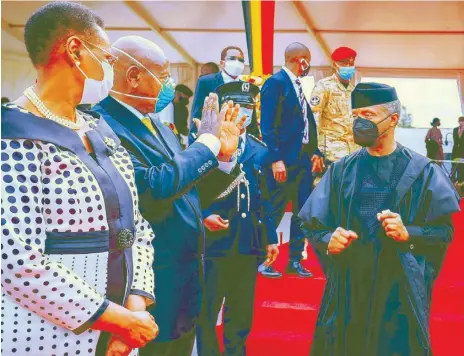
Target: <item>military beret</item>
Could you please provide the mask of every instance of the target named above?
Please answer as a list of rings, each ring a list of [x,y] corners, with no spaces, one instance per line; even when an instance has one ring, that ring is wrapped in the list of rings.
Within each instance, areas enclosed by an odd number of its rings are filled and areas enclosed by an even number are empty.
[[[359,83],[353,91],[351,95],[352,109],[367,107],[383,104],[397,100],[398,100],[397,94],[395,88],[388,85],[377,83]]]
[[[231,100],[236,104],[255,104],[255,100],[260,91],[259,87],[251,83],[243,82],[231,82],[219,86],[215,89],[221,103],[226,101]]]
[[[180,92],[190,97],[193,96],[193,93],[191,89],[187,86],[182,84],[178,84],[175,88],[175,92],[176,91]]]
[[[335,49],[331,56],[332,60],[337,62],[340,61],[344,60],[351,57],[356,58],[357,54],[354,50],[348,47],[340,47],[336,49]]]

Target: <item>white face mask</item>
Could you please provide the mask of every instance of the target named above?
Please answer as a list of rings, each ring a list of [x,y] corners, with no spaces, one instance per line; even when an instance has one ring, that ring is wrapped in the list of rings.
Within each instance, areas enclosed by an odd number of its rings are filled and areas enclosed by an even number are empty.
[[[237,60],[229,60],[225,61],[224,69],[226,73],[233,77],[237,77],[243,73],[244,67],[244,63]]]
[[[86,79],[85,79],[83,91],[81,100],[79,104],[94,104],[98,103],[104,99],[108,96],[113,85],[114,77],[113,67],[105,61],[101,62],[83,43],[83,45],[96,60],[101,64],[103,71],[104,75],[103,80],[99,81],[88,77],[80,67],[80,63],[76,61],[76,66]]]
[[[242,128],[246,128],[251,124],[253,113],[253,109],[246,108],[242,107],[240,107],[239,113],[236,120],[236,125],[240,121],[244,114],[245,116],[246,114],[247,118],[243,124]]]

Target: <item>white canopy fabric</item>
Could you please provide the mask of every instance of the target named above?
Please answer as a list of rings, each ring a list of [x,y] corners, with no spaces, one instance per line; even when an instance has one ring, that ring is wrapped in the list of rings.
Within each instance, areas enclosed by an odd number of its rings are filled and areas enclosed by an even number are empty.
[[[326,75],[330,66],[330,52],[340,46],[350,46],[359,53],[356,62],[358,76],[383,77],[455,78],[460,84],[461,99],[464,98],[464,2],[458,1],[277,1],[275,15],[274,63],[276,67],[283,65],[285,46],[296,41],[304,43],[312,52],[312,73],[316,80]],[[96,11],[104,20],[111,40],[131,34],[143,36],[155,42],[163,49],[173,65],[174,77],[179,81],[194,87],[198,73],[199,65],[208,61],[219,62],[221,49],[231,44],[247,49],[241,1],[87,1],[82,2]],[[10,90],[15,84],[5,83],[5,75],[12,77],[16,67],[28,68],[27,61],[22,61],[27,55],[22,39],[24,25],[30,15],[46,2],[34,1],[2,1],[2,58],[7,59],[3,64],[2,89]],[[20,70],[19,79],[29,74],[30,70]]]

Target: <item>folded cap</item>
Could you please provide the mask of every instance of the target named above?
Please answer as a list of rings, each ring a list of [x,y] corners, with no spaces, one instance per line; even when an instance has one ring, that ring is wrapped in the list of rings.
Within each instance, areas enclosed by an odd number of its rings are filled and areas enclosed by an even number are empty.
[[[351,95],[352,109],[367,107],[383,104],[397,100],[398,100],[397,94],[395,88],[385,84],[375,83],[359,83],[353,91]]]

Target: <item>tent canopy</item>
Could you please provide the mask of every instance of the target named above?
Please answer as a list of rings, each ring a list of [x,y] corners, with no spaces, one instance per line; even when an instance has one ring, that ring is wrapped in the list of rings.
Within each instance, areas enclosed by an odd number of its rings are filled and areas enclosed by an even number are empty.
[[[298,41],[308,46],[312,53],[312,67],[330,66],[329,52],[342,45],[352,47],[358,51],[357,66],[362,68],[409,69],[432,69],[442,71],[462,71],[464,67],[464,2],[432,1],[416,2],[392,1],[388,2],[374,1],[367,2],[335,1],[304,2],[276,1],[274,65],[279,66],[283,64],[283,53],[286,46],[292,42]],[[193,65],[210,61],[219,62],[221,49],[229,45],[235,45],[247,49],[241,1],[155,1],[151,2],[123,1],[86,1],[85,4],[93,9],[104,19],[111,40],[130,34],[136,34],[152,40],[163,48],[172,63],[187,63]],[[2,1],[2,53],[18,56],[26,56],[26,51],[22,39],[24,25],[30,15],[46,2],[32,1]]]

